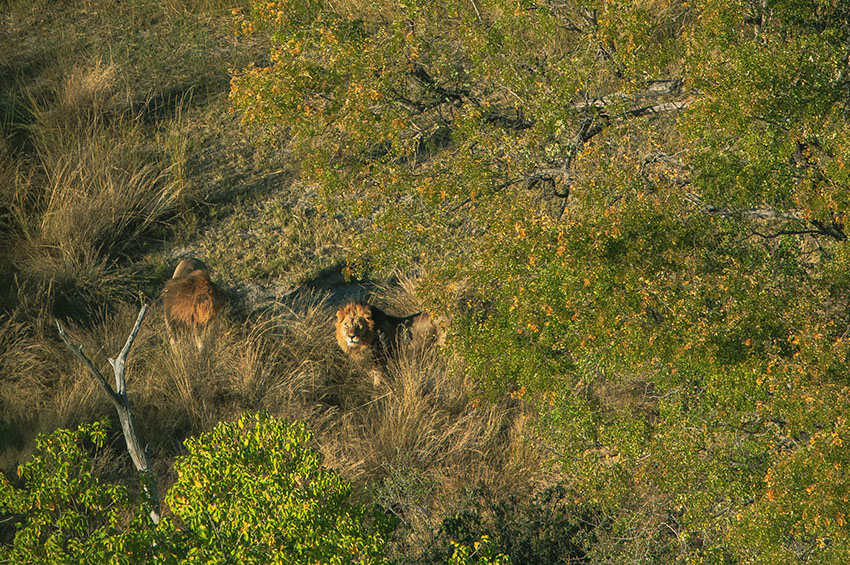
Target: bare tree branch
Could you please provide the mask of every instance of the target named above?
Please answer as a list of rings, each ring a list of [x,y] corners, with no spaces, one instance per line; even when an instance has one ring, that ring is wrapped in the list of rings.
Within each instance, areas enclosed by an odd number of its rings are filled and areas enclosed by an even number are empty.
[[[683,82],[680,78],[668,80],[658,80],[649,82],[645,88],[637,93],[633,94],[629,94],[620,92],[586,101],[573,104],[572,109],[580,111],[584,111],[593,108],[601,110],[610,105],[617,102],[639,101],[668,96],[676,96],[681,94]]]
[[[707,204],[698,196],[692,193],[685,194],[685,199],[697,206],[700,212],[714,217],[727,217],[769,221],[782,222],[797,222],[815,227],[812,229],[781,230],[773,234],[763,234],[753,230],[753,234],[765,238],[772,238],[781,235],[805,235],[826,236],[838,241],[847,241],[847,236],[844,230],[844,225],[838,222],[824,222],[816,219],[807,221],[799,212],[793,211],[784,212],[771,208],[759,208],[733,209],[725,207],[719,207]]]
[[[733,209],[725,207],[718,207],[710,204],[706,204],[698,195],[691,193],[687,193],[684,198],[699,208],[699,211],[705,214],[718,217],[729,217],[766,220],[775,221],[806,221],[803,217],[795,211],[783,212],[770,208],[761,208]]]
[[[124,377],[126,358],[140,328],[143,319],[146,313],[147,305],[143,304],[136,321],[135,325],[124,346],[116,359],[109,358],[108,360],[113,369],[116,380],[116,391],[118,395],[126,395],[126,383]]]
[[[87,356],[83,353],[81,345],[75,345],[57,320],[57,325],[60,337],[75,356],[84,364],[107,395],[118,413],[126,443],[128,451],[139,474],[142,485],[151,506],[150,517],[156,525],[160,520],[160,513],[156,481],[153,475],[149,458],[134,428],[130,406],[126,393],[125,368],[126,358],[139,330],[147,309],[147,305],[143,304],[133,329],[124,346],[117,358],[108,360],[113,369],[117,391],[112,389],[104,377]]]
[[[103,390],[114,404],[119,404],[121,399],[110,386],[100,372],[84,354],[80,345],[74,345],[61,325],[57,320],[57,325],[60,337],[66,345],[75,355],[89,370]]]
[[[629,110],[624,114],[631,117],[639,117],[648,115],[665,113],[675,111],[679,111],[688,108],[688,101],[682,101],[680,102],[670,102]]]

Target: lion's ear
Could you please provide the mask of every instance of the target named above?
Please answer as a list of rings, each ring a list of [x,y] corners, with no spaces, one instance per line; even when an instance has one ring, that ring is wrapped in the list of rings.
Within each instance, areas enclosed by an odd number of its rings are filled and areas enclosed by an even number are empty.
[[[339,322],[341,322],[345,316],[344,308],[339,308],[336,313],[336,317]]]

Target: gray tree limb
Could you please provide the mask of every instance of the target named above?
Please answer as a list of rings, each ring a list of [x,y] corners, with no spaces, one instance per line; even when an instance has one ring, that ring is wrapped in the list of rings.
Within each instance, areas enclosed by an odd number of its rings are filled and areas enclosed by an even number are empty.
[[[590,109],[603,110],[612,104],[621,103],[625,104],[629,102],[649,100],[655,98],[670,96],[680,96],[682,92],[683,83],[681,79],[677,78],[668,80],[659,80],[648,83],[644,89],[635,93],[627,93],[619,92],[586,101],[576,103],[572,105],[572,109],[580,111],[585,111]]]
[[[720,207],[705,203],[698,195],[691,193],[685,194],[685,199],[698,207],[699,211],[708,215],[719,217],[729,217],[766,220],[775,221],[806,221],[797,211],[782,212],[771,208],[761,208],[733,209],[725,207]]]
[[[758,208],[734,209],[706,204],[697,194],[689,193],[685,195],[685,199],[695,205],[701,213],[716,217],[725,217],[782,222],[798,222],[812,227],[815,229],[783,230],[769,235],[753,232],[761,237],[770,238],[780,235],[805,235],[826,236],[837,241],[847,241],[847,235],[844,231],[844,224],[835,221],[825,222],[816,219],[808,220],[795,210],[783,212],[772,208]]]
[[[143,488],[151,506],[150,516],[154,523],[158,524],[161,516],[160,512],[156,482],[152,472],[150,461],[141,441],[135,431],[129,402],[126,393],[125,366],[127,356],[139,330],[147,309],[147,304],[143,304],[136,321],[133,329],[121,351],[115,359],[109,358],[108,360],[113,369],[116,386],[114,390],[110,386],[104,377],[87,356],[83,353],[81,345],[75,345],[57,320],[57,325],[60,337],[75,356],[84,364],[111,401],[117,412],[120,420],[128,451],[139,474]]]

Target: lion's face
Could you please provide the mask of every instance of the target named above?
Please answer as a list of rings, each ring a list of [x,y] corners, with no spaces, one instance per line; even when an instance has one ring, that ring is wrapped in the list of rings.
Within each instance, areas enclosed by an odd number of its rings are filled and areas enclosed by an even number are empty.
[[[361,352],[370,346],[374,340],[374,323],[369,306],[355,303],[351,303],[337,310],[336,335],[338,343],[345,353],[354,354]]]

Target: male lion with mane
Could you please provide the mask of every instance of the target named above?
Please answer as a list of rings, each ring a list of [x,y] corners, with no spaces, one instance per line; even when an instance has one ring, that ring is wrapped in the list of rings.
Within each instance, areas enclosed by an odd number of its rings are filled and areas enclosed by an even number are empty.
[[[166,326],[172,346],[175,342],[174,337],[175,326],[192,330],[195,336],[196,345],[200,351],[202,345],[199,331],[208,324],[220,312],[225,308],[228,302],[226,297],[210,279],[208,269],[197,259],[183,259],[176,268],[171,279],[166,282],[162,294]]]
[[[439,344],[442,337],[428,312],[401,317],[392,316],[373,306],[359,302],[350,302],[339,309],[336,314],[336,335],[337,343],[344,352],[355,359],[363,359],[370,354],[379,358],[385,359],[401,341],[421,342],[433,336]]]

